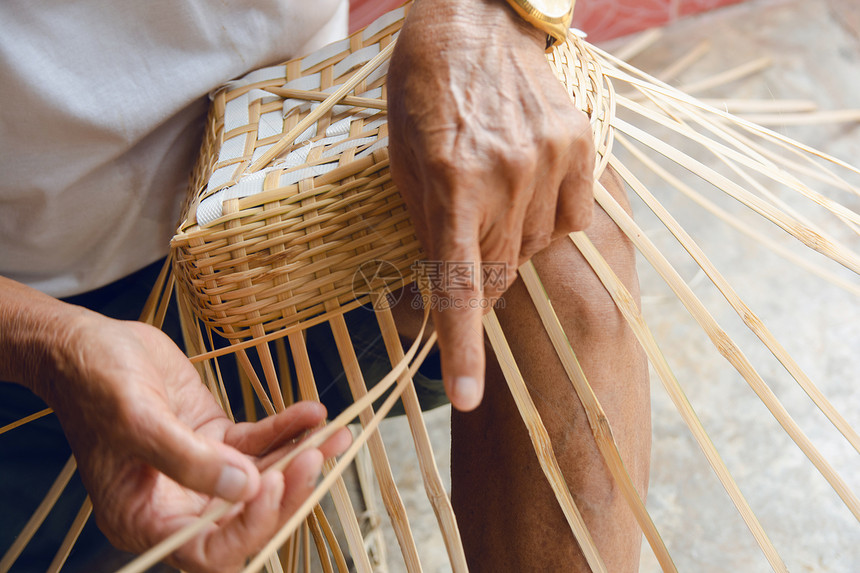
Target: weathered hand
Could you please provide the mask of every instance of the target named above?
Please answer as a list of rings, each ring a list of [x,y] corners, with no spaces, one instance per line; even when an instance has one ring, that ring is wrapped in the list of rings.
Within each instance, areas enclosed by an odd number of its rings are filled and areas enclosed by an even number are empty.
[[[90,313],[79,318],[56,348],[58,370],[49,387],[42,392],[56,412],[75,454],[82,478],[92,500],[98,524],[115,546],[135,553],[144,551],[198,517],[216,497],[243,502],[237,509],[175,552],[168,561],[186,571],[235,571],[244,564],[246,557],[260,549],[311,493],[325,457],[341,453],[351,440],[346,429],[333,436],[322,447],[301,453],[283,472],[263,471],[269,463],[287,451],[293,441],[325,420],[325,408],[320,404],[307,402],[296,404],[279,414],[255,423],[232,423],[221,410],[184,354],[161,331],[141,323],[115,321]]]
[[[466,411],[479,405],[483,392],[484,358],[482,312],[514,281],[517,266],[548,245],[552,239],[586,227],[591,220],[594,153],[587,116],[576,109],[544,59],[545,36],[520,20],[503,0],[418,0],[413,6],[395,47],[388,76],[391,171],[408,207],[417,234],[430,260],[450,262],[448,270],[473,272],[475,280],[465,289],[461,281],[435,292],[433,319],[438,333],[445,386],[453,406]],[[481,263],[505,264],[505,277],[500,283],[482,284]]]

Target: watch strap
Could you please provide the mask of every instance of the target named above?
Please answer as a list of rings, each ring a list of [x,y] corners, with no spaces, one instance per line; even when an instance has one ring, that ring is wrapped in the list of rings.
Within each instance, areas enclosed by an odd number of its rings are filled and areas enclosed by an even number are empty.
[[[576,0],[507,0],[508,4],[526,21],[538,29],[547,33],[547,51],[558,43],[565,42],[571,23]]]

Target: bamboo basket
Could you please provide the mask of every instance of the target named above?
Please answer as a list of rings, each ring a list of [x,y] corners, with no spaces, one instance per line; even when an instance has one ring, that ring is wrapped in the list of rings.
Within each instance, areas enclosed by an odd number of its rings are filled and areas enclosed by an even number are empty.
[[[412,282],[410,272],[423,255],[388,169],[385,71],[408,4],[349,37],[303,58],[253,72],[214,93],[204,145],[191,182],[179,229],[171,244],[171,270],[165,270],[141,319],[158,324],[174,289],[184,318],[187,349],[208,387],[229,413],[241,406],[229,402],[217,358],[233,353],[242,371],[246,415],[253,417],[257,406],[271,415],[293,400],[291,371],[302,399],[318,397],[304,334],[312,325],[330,326],[355,403],[281,462],[280,467],[339,428],[358,419],[354,444],[338,461],[326,463],[325,476],[311,497],[245,570],[294,571],[310,566],[311,553],[322,571],[384,570],[384,546],[366,539],[342,475],[357,456],[385,493],[385,504],[407,571],[421,571],[419,552],[380,437],[379,424],[398,399],[403,403],[426,489],[454,571],[467,570],[456,521],[438,469],[411,378],[436,339],[402,348],[386,295]],[[548,62],[576,105],[590,117],[596,150],[595,176],[611,166],[685,249],[763,347],[770,351],[858,454],[860,436],[806,374],[691,237],[644,184],[642,174],[657,177],[770,248],[857,296],[857,283],[798,256],[731,216],[672,173],[676,167],[688,170],[804,244],[854,273],[860,272],[860,256],[848,244],[803,217],[768,191],[772,186],[788,189],[826,210],[851,233],[860,234],[860,215],[816,189],[860,194],[846,179],[860,174],[856,168],[694,98],[630,66],[624,60],[644,46],[631,46],[627,55],[612,56],[572,33],[567,43],[548,54]],[[832,488],[855,519],[860,520],[860,501],[824,454],[808,438],[746,355],[649,237],[598,183],[594,197],[661,277],[713,343]],[[584,232],[569,236],[600,278],[640,342],[668,397],[772,569],[787,572],[787,567],[704,428],[636,304]],[[657,562],[664,571],[677,570],[671,553],[627,473],[598,400],[589,385],[533,266],[528,262],[519,270],[575,391],[585,407],[598,448],[638,522]],[[607,571],[553,457],[549,439],[497,319],[491,311],[484,328],[505,370],[505,377],[533,439],[544,472],[593,571]],[[365,384],[343,315],[360,305],[373,305],[392,365],[391,372],[373,388]],[[231,509],[225,502],[121,570],[127,572],[143,571]],[[0,562],[0,570],[6,570],[48,512],[75,469],[71,459],[17,543]],[[51,568],[59,571],[92,508],[86,502]],[[385,260],[394,272],[355,289],[362,266]],[[674,146],[626,117],[637,116],[685,143]],[[717,157],[727,168],[717,171],[698,158],[703,152]],[[337,541],[331,523],[336,518],[347,542]],[[329,496],[336,511],[325,513],[318,504]],[[662,74],[673,77],[691,59]]]

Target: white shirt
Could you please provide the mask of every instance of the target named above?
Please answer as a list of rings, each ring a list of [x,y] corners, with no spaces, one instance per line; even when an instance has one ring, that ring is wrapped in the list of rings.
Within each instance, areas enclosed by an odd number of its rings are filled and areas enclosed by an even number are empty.
[[[0,4],[0,274],[59,297],[80,293],[116,280],[164,256],[177,222],[179,205],[198,152],[208,102],[206,95],[224,82],[259,67],[299,56],[347,34],[348,2],[344,0],[145,0],[3,0]]]

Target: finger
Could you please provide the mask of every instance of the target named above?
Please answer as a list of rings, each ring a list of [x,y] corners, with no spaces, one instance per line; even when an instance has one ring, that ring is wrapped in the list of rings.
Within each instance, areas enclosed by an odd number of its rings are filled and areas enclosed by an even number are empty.
[[[522,237],[517,258],[517,267],[548,246],[553,238],[559,189],[563,174],[559,168],[555,167],[541,183],[541,187],[537,191],[526,212],[523,225]],[[565,161],[565,175],[567,165]]]
[[[589,226],[593,216],[594,204],[593,195],[595,154],[589,130],[572,141],[569,147],[569,168],[560,185],[556,212],[554,236],[563,236],[575,231],[583,230]]]
[[[481,267],[481,256],[476,230],[467,229],[449,229],[447,233],[441,233],[445,240],[435,252],[438,259],[444,263],[443,284],[441,289],[434,291],[434,297],[431,301],[434,323],[437,332],[441,358],[444,385],[452,406],[462,411],[472,410],[479,405],[483,394],[485,360],[481,320],[483,312],[480,303],[483,295],[480,281]]]
[[[239,570],[244,564],[247,557],[254,555],[262,549],[281,524],[281,513],[274,509],[280,506],[286,490],[284,475],[279,472],[266,472],[261,477],[261,485],[259,493],[245,504],[244,509],[231,519],[222,522],[204,538],[203,544],[197,561],[211,568],[215,563],[222,570]]]
[[[298,456],[288,467],[284,472],[285,492],[281,500],[280,506],[281,522],[285,522],[295,513],[313,491],[316,486],[317,480],[322,470],[324,458],[323,453],[316,449],[312,449]]]
[[[299,455],[283,472],[270,471],[262,473],[260,491],[254,498],[238,506],[240,510],[225,517],[215,526],[175,552],[170,560],[185,570],[201,570],[238,571],[244,566],[246,559],[258,553],[272,537],[296,511],[312,492],[322,469],[323,459],[320,450],[312,449]]]
[[[318,447],[319,451],[323,454],[326,459],[342,454],[349,446],[352,442],[352,435],[348,428],[341,428],[326,440],[323,444]],[[282,458],[297,446],[301,442],[296,442],[283,445],[270,453],[257,462],[258,468],[263,471]],[[306,436],[308,437],[312,436],[312,433]]]
[[[343,454],[352,443],[352,434],[348,428],[341,428],[329,438],[318,448],[326,459]]]
[[[237,450],[214,439],[203,436],[194,432],[171,412],[153,407],[148,409],[145,423],[124,425],[131,433],[123,441],[148,464],[180,484],[198,492],[232,501],[240,501],[249,499],[256,495],[260,486],[259,472],[249,458]]]
[[[229,428],[226,432],[224,442],[244,453],[255,456],[264,456],[280,448],[284,443],[302,437],[306,431],[318,426],[325,420],[326,409],[320,402],[304,401],[291,405],[283,411],[275,415],[266,417],[256,423],[239,423]]]
[[[483,297],[493,304],[498,300],[516,279],[519,259],[524,215],[511,212],[504,222],[491,228],[481,242],[482,261],[481,266],[481,286],[483,290]]]

